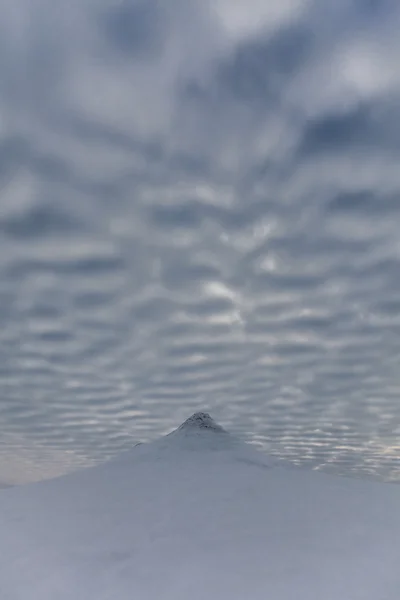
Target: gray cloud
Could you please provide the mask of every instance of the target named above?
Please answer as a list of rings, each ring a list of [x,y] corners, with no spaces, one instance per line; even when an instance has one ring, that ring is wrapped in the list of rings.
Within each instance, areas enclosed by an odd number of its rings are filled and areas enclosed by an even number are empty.
[[[5,119],[0,131],[0,415],[0,477],[13,483],[48,476],[104,459],[140,440],[164,433],[198,409],[207,409],[223,424],[277,456],[328,470],[398,479],[400,324],[398,126],[399,69],[396,61],[399,9],[390,2],[361,6],[343,1],[330,8],[311,2],[288,2],[277,12],[254,0],[251,14],[220,0],[214,7],[197,1],[151,2],[0,1],[0,106]]]

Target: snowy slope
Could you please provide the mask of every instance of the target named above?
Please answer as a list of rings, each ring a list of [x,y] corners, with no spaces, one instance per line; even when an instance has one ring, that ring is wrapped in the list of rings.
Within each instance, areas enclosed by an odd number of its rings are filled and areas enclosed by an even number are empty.
[[[269,465],[261,453],[238,441],[213,422],[208,415],[201,413],[192,417],[173,433],[153,443],[140,445],[113,462],[48,482],[0,491],[0,600],[362,600],[400,600],[400,486],[358,481],[299,470],[277,468]]]

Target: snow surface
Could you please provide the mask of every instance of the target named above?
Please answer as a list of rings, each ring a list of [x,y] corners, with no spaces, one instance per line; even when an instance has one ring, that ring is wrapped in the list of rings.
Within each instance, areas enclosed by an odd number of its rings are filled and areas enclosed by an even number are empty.
[[[54,480],[0,491],[0,600],[323,600],[400,600],[400,486],[340,478],[319,473],[273,466],[260,452],[236,439],[216,424],[207,414],[200,413],[193,416],[174,432],[152,443],[139,445],[113,462]]]

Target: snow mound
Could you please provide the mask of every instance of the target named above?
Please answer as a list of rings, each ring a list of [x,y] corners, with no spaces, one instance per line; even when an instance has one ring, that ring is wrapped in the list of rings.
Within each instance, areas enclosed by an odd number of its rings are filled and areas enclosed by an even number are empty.
[[[117,459],[117,463],[122,461],[131,463],[139,458],[147,457],[154,460],[173,460],[177,463],[190,461],[194,469],[199,469],[199,462],[206,464],[210,461],[229,462],[244,463],[258,467],[267,468],[273,465],[274,461],[250,445],[235,437],[214,421],[207,412],[196,412],[172,432],[149,444],[141,444]],[[210,457],[210,452],[216,456]]]
[[[399,565],[400,557],[400,486],[358,481],[311,472],[272,467],[264,455],[227,432],[206,413],[196,413],[174,431],[152,443],[139,445],[112,462],[54,480],[2,491],[0,498],[0,600],[217,600],[338,600],[398,600],[400,585]]]

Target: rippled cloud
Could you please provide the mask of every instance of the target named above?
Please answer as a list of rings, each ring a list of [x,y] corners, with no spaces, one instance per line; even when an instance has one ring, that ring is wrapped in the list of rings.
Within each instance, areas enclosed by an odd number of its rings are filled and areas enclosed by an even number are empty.
[[[318,468],[399,479],[400,374],[399,119],[400,69],[398,65],[400,10],[395,1],[322,3],[303,0],[287,0],[275,5],[263,2],[176,0],[170,2],[85,0],[0,0],[0,387],[0,479],[16,483],[53,475],[103,460],[137,442],[167,432],[195,410],[207,409],[224,425],[277,456]]]

